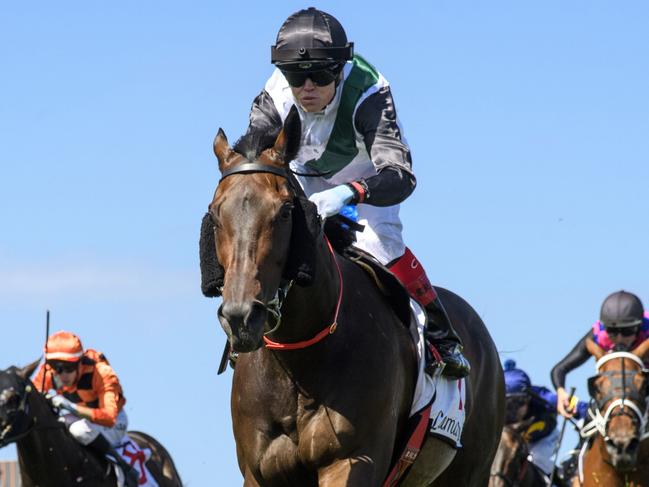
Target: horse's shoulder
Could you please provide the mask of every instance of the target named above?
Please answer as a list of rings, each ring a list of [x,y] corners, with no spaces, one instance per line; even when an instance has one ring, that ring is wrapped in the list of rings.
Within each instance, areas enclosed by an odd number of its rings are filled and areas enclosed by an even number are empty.
[[[348,260],[358,269],[368,276],[369,276],[375,287],[384,297],[389,303],[395,312],[400,321],[408,328],[411,318],[410,297],[407,291],[395,275],[389,271],[389,269],[376,260],[372,255],[354,247],[350,247],[342,256]]]

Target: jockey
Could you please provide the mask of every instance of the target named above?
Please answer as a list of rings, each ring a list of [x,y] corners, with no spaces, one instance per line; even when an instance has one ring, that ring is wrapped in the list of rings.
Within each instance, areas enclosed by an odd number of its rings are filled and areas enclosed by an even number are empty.
[[[528,443],[532,463],[545,473],[545,475],[550,475],[553,465],[553,460],[552,456],[559,434],[557,427],[557,396],[545,387],[532,385],[529,376],[522,370],[517,368],[514,360],[508,359],[504,365],[504,372],[506,392],[506,409],[505,424],[512,424],[523,421],[530,421],[530,425],[523,434]],[[578,418],[586,417],[588,403],[573,398],[573,402],[576,407],[576,414]]]
[[[84,350],[81,341],[75,334],[65,331],[59,331],[49,337],[45,351],[45,363],[41,365],[32,380],[33,384],[40,393],[46,392],[50,403],[60,411],[61,419],[68,427],[69,432],[77,441],[103,456],[110,454],[125,473],[128,487],[137,486],[139,475],[114,449],[120,444],[127,431],[128,419],[124,409],[125,399],[117,376],[103,354],[91,349]]]
[[[566,417],[573,417],[574,411],[568,404],[568,393],[565,388],[565,380],[567,373],[580,366],[588,360],[591,356],[586,347],[586,340],[590,338],[606,352],[614,350],[632,350],[649,337],[649,313],[645,312],[642,303],[638,297],[631,293],[621,290],[610,295],[605,299],[601,307],[600,318],[569,353],[553,367],[551,374],[553,384],[557,392],[559,399],[557,407],[559,413]]]
[[[399,206],[414,190],[416,183],[412,170],[410,150],[405,140],[387,80],[361,56],[356,54],[341,24],[331,15],[313,7],[293,13],[283,24],[271,49],[271,61],[276,67],[261,93],[253,100],[246,137],[261,133],[277,135],[292,106],[296,106],[300,115],[302,132],[300,150],[289,166],[299,174],[309,173],[317,177],[297,176],[307,196],[316,205],[321,218],[337,215],[346,204],[357,205],[359,223],[365,225],[365,230],[357,235],[357,246],[371,254],[395,274],[413,297],[425,308],[428,316],[427,338],[438,350],[445,364],[443,374],[453,378],[468,376],[471,367],[462,353],[462,344],[421,264],[403,242]],[[435,365],[428,359],[427,372],[431,372]]]

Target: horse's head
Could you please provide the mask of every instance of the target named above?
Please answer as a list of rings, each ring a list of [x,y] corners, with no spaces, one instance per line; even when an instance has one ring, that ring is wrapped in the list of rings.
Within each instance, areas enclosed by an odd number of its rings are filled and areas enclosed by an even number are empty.
[[[597,375],[592,377],[588,381],[589,392],[597,408],[596,420],[612,464],[619,471],[628,471],[635,468],[641,436],[644,432],[647,421],[647,395],[649,391],[648,372],[644,367],[643,358],[649,348],[649,339],[630,352],[613,352],[607,354],[593,342],[589,340],[587,346],[592,355],[597,359]]]
[[[218,159],[221,178],[209,208],[209,214],[214,227],[216,255],[223,274],[222,303],[217,314],[235,352],[250,352],[260,347],[269,309],[267,304],[275,298],[282,281],[295,278],[295,268],[302,264],[289,260],[289,249],[295,241],[300,227],[307,224],[302,206],[306,200],[296,198],[302,192],[287,166],[298,151],[301,134],[299,114],[294,108],[289,114],[278,136],[267,145],[263,139],[266,134],[259,134],[255,137],[245,136],[232,149],[221,129],[214,140],[214,152]],[[307,239],[299,244],[308,246]]]
[[[492,464],[489,485],[489,487],[512,487],[521,485],[523,478],[526,476],[529,463],[528,457],[529,451],[528,445],[524,435],[531,423],[531,419],[517,423],[505,425],[502,431],[500,443]]]
[[[28,378],[33,372],[38,364],[38,360],[24,368],[20,369],[13,367],[0,371],[0,447],[4,446],[14,441],[28,431],[31,426],[27,402],[28,396],[32,390],[32,386]]]

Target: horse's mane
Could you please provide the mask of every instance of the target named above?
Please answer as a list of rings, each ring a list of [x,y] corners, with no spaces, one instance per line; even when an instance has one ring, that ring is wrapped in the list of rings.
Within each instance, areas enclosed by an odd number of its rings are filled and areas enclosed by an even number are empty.
[[[263,151],[274,146],[273,145],[280,130],[265,130],[248,128],[250,129],[236,141],[233,147],[234,151],[240,154],[250,161],[255,161]]]

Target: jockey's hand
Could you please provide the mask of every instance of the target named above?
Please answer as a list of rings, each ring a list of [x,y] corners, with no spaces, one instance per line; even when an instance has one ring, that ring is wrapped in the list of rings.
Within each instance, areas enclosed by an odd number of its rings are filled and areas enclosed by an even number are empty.
[[[575,408],[577,401],[574,400],[574,395],[571,399],[568,392],[563,388],[561,387],[557,389],[557,412],[566,418],[572,418],[575,413]]]
[[[352,189],[348,186],[344,184],[324,191],[312,194],[308,199],[317,206],[318,214],[324,219],[334,215],[338,214],[345,205],[350,202],[354,195]]]
[[[45,396],[53,406],[58,409],[64,409],[71,412],[77,412],[77,406],[69,400],[63,396],[55,393],[52,396],[51,391]]]

